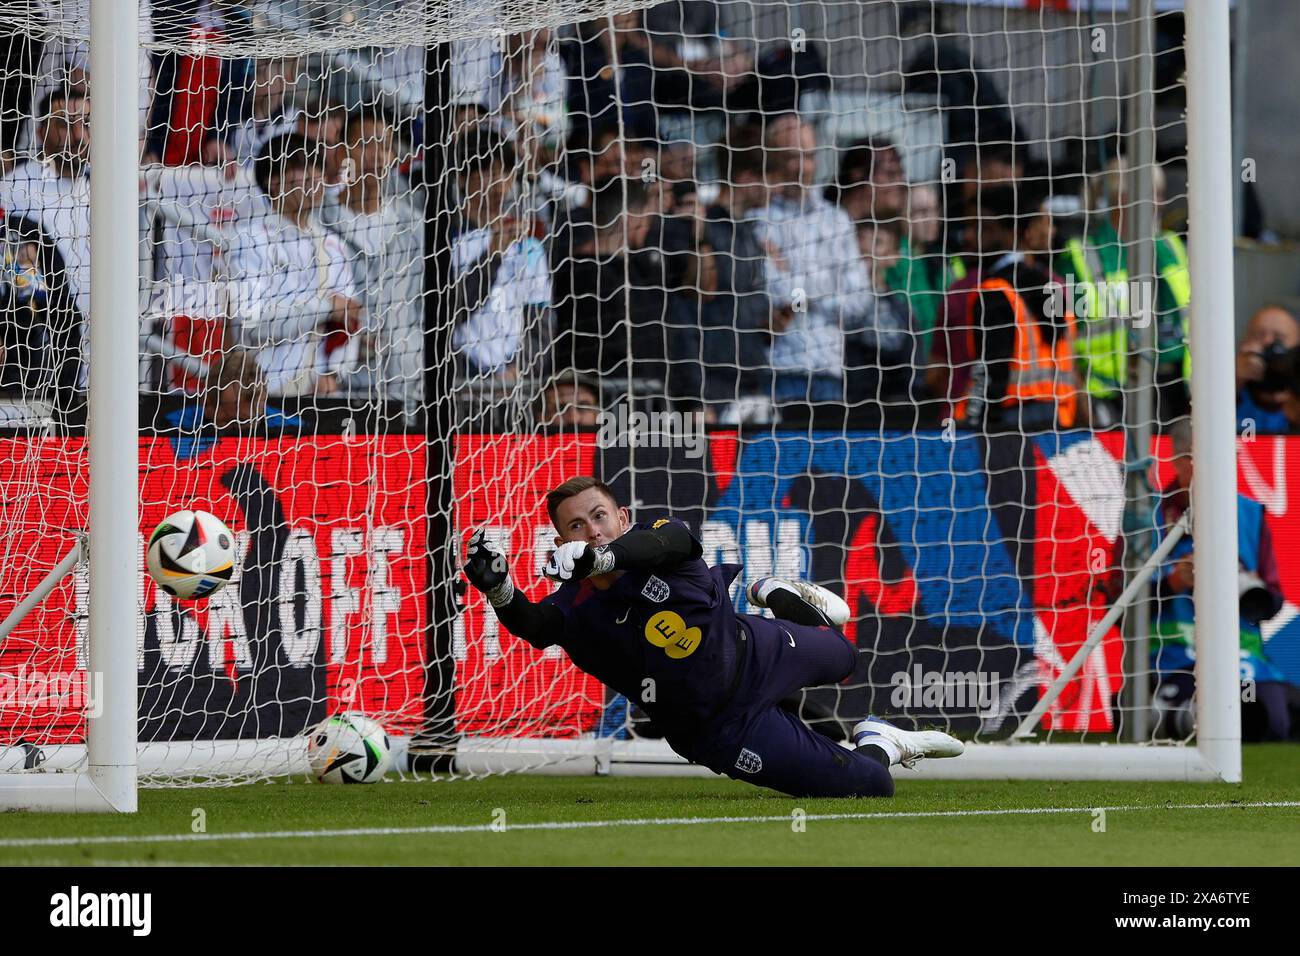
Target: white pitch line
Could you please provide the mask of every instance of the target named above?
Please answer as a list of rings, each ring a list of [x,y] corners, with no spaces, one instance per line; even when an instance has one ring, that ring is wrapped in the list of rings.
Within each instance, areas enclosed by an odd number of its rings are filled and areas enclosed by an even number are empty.
[[[329,830],[253,831],[201,834],[167,834],[15,839],[0,839],[0,848],[104,845],[117,844],[209,842],[322,838],[331,837],[427,835],[497,832],[594,829],[617,827],[678,826],[725,824],[790,823],[792,814],[762,816],[688,818],[649,818],[620,820],[560,821],[514,824],[439,825],[419,827],[361,828]],[[1238,802],[1185,805],[1142,805],[989,809],[983,810],[915,811],[821,814],[808,814],[800,818],[805,821],[833,821],[1037,815],[1108,812],[1178,810],[1300,808],[1300,801]]]
[[[151,860],[125,860],[91,859],[84,862],[91,866],[115,868],[127,867],[140,868],[162,867],[207,868],[223,867],[227,864],[221,864],[199,861]],[[229,864],[233,867],[258,867],[260,864],[242,863]],[[67,864],[59,863],[54,865],[62,866]]]

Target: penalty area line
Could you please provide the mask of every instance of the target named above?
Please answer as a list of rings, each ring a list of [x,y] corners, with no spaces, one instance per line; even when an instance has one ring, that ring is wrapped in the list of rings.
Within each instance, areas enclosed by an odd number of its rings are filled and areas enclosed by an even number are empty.
[[[202,843],[211,842],[423,835],[446,835],[491,832],[555,831],[611,828],[781,823],[789,823],[793,816],[783,815],[621,819],[581,821],[558,821],[512,824],[435,825],[415,827],[378,827],[312,830],[246,831],[223,833],[199,833],[0,839],[0,848],[79,846],[154,843]],[[1300,807],[1300,801],[1183,804],[1023,808],[807,814],[800,819],[809,822],[988,817],[1027,815],[1091,814],[1098,812],[1295,808]]]

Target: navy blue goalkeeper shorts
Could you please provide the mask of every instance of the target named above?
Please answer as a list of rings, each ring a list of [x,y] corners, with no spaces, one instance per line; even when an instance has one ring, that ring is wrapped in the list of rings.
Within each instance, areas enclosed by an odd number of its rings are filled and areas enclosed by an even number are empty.
[[[814,627],[749,615],[737,615],[738,637],[745,645],[736,691],[721,713],[696,735],[671,735],[668,740],[680,754],[723,775],[800,797],[846,797],[891,796],[894,790],[892,777],[885,766],[812,730],[797,716],[781,708],[778,703],[804,688],[839,683],[853,674],[858,651],[841,633],[829,627]]]

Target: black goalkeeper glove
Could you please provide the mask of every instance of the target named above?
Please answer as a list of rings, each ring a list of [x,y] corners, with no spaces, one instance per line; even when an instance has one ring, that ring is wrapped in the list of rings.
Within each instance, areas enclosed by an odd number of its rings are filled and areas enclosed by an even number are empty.
[[[483,528],[474,532],[469,541],[463,570],[468,581],[478,590],[488,595],[495,607],[499,598],[505,597],[504,603],[508,603],[509,599],[503,592],[507,590],[513,591],[506,558],[486,541]]]

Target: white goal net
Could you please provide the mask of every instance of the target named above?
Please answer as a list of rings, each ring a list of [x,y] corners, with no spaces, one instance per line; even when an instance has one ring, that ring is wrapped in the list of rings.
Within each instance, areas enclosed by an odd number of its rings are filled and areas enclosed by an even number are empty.
[[[414,772],[466,773],[636,761],[680,765],[638,705],[576,669],[558,646],[540,652],[510,635],[458,573],[465,537],[480,526],[511,555],[517,583],[534,599],[549,592],[539,570],[553,544],[544,492],[578,473],[603,477],[640,521],[673,514],[690,524],[710,561],[744,564],[731,596],[744,613],[743,585],[771,573],[813,579],[846,597],[860,665],[843,685],[808,690],[787,704],[832,737],[871,712],[985,741],[1006,740],[1093,635],[1095,639],[1035,726],[1039,741],[1189,740],[1187,713],[1153,710],[1152,691],[1191,660],[1179,604],[1138,599],[1108,628],[1097,626],[1179,512],[1168,426],[1188,414],[1182,14],[1139,20],[1127,4],[549,0],[538,4],[367,1],[140,2],[140,539],[138,586],[138,728],[145,782],[232,782],[302,772],[307,731],[332,712],[360,711],[383,722]],[[88,2],[3,4],[0,323],[0,617],[15,611],[69,552],[86,526],[90,286]],[[78,770],[97,690],[86,665],[87,569],[82,562],[0,636],[0,772]],[[170,599],[144,571],[143,544],[162,517],[183,507],[210,510],[236,532],[238,570],[227,588],[198,603]]]

